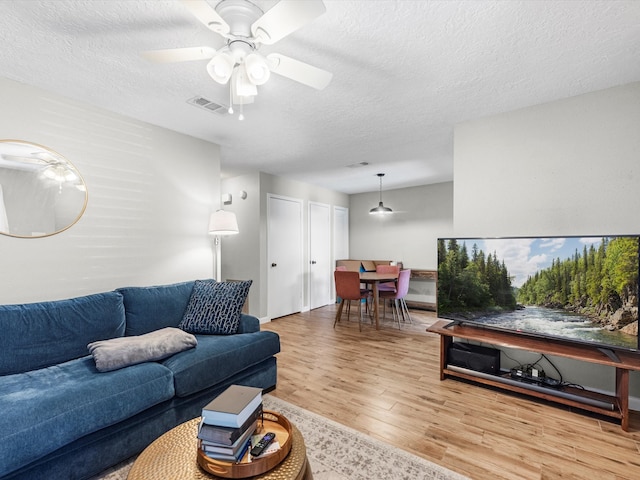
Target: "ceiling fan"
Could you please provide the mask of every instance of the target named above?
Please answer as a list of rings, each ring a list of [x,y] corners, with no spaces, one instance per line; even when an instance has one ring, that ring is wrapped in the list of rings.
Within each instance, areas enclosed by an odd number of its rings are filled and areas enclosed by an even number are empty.
[[[319,90],[325,89],[332,77],[331,73],[308,64],[274,52],[264,56],[258,51],[262,45],[271,45],[305,25],[324,13],[326,9],[322,0],[282,0],[265,12],[248,0],[222,0],[213,8],[204,0],[181,0],[185,7],[203,24],[226,39],[226,44],[218,50],[207,46],[190,47],[156,50],[143,52],[144,56],[151,61],[161,63],[203,60],[209,60],[206,69],[209,75],[217,82],[224,85],[230,82],[230,114],[233,104],[242,104],[252,103],[257,93],[257,86],[262,85],[268,81],[272,72]]]

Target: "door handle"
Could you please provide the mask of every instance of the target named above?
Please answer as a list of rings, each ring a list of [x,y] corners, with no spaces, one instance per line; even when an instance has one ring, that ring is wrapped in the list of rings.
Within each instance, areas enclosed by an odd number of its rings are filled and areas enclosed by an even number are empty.
[[[310,263],[313,265],[315,265],[317,262],[314,260],[313,259]]]
[[[278,265],[276,263],[272,263],[271,266],[271,267],[275,267]]]

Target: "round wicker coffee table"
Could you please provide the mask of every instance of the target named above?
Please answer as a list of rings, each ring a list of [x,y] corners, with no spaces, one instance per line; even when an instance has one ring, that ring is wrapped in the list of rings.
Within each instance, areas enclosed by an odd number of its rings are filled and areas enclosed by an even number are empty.
[[[209,480],[222,478],[213,475],[200,468],[197,462],[197,438],[198,426],[200,419],[196,418],[179,425],[158,438],[143,451],[136,460],[128,475],[127,480]],[[306,455],[306,448],[302,435],[296,427],[292,424],[292,443],[291,450],[286,458],[273,469],[263,474],[250,478],[269,480],[313,480],[311,469]]]

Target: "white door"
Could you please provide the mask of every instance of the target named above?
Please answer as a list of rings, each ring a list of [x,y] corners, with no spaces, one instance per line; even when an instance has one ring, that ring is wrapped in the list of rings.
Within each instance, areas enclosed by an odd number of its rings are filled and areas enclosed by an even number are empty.
[[[349,259],[349,208],[334,206],[333,211],[333,258],[332,263],[335,270],[335,264],[336,260],[340,260]],[[335,302],[335,289],[333,280],[333,276],[331,279],[332,285],[332,295],[331,300]]]
[[[276,318],[301,311],[303,286],[302,235],[302,200],[268,194],[267,202],[267,220],[268,238],[267,242],[268,280],[267,288],[268,292],[268,315],[272,318]]]
[[[333,232],[334,230],[333,244],[334,260],[340,260],[349,259],[349,208],[334,206],[334,213]]]
[[[331,302],[331,296],[332,283],[331,278],[333,269],[331,265],[330,225],[330,209],[329,205],[311,202],[309,204],[309,301],[310,309],[314,309],[327,305]]]

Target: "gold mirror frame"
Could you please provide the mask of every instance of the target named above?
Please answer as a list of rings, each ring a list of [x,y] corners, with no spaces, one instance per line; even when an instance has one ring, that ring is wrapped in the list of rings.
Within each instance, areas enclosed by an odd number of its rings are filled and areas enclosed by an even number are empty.
[[[50,236],[66,230],[78,222],[86,209],[88,198],[86,184],[76,167],[62,155],[44,146],[29,142],[9,139],[0,141],[0,234],[20,238],[38,238]]]

